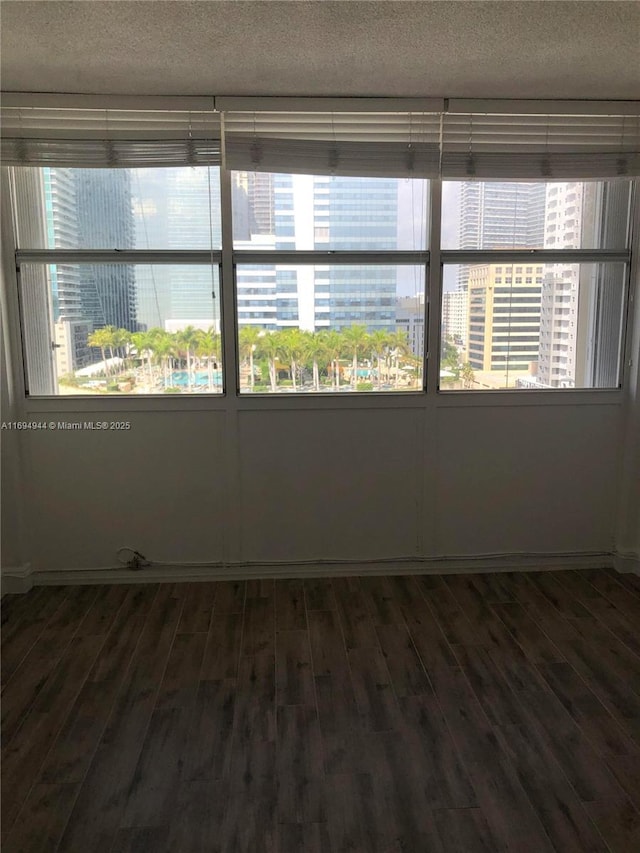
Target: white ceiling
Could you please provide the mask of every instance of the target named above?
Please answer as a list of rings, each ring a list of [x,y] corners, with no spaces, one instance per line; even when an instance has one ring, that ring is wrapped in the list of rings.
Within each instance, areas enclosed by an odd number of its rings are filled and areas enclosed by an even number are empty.
[[[457,97],[636,99],[640,97],[640,2],[551,2],[428,2],[373,2],[318,0],[314,2],[216,2],[152,2],[97,0],[86,2],[16,2],[2,2],[2,90],[110,94],[225,95],[434,96]]]

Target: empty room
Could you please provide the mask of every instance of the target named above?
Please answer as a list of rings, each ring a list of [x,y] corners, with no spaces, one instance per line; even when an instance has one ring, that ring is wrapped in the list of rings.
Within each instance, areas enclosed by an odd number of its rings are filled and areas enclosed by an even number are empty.
[[[3,853],[640,853],[640,2],[141,1],[2,2],[0,361],[2,512],[1,800]]]

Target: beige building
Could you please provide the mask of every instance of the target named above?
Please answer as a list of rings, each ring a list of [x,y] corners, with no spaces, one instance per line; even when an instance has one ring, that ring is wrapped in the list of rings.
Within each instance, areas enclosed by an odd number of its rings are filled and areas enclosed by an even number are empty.
[[[493,387],[509,387],[514,385],[517,378],[524,375],[536,375],[538,359],[543,271],[542,265],[521,263],[513,264],[475,264],[469,268],[469,310],[467,332],[468,360],[474,371],[481,371]]]

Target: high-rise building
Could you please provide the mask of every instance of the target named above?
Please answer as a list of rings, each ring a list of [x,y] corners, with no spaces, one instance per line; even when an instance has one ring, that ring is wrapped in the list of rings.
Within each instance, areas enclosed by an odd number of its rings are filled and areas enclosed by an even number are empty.
[[[322,176],[276,175],[274,179],[274,214],[276,248],[286,250],[381,250],[398,248],[397,227],[398,215],[397,182],[393,180]],[[316,265],[315,269],[299,267],[296,271],[277,268],[278,294],[278,322],[282,325],[298,325],[303,329],[341,328],[361,323],[371,331],[378,329],[392,331],[395,327],[395,304],[397,293],[397,268],[390,266],[357,267],[344,265]]]
[[[237,313],[239,326],[253,326],[271,331],[278,330],[277,313],[277,293],[276,268],[274,264],[241,264],[236,268]],[[268,250],[274,248],[275,238],[271,235],[253,235],[252,239],[246,241],[234,240],[235,248],[240,249],[257,249]]]
[[[220,204],[219,181],[212,167],[132,169],[132,192],[137,248],[189,250],[194,249],[216,250],[220,245]],[[219,327],[217,273],[210,264],[204,265],[142,265],[136,269],[137,315],[139,324],[144,328],[158,327],[167,328],[167,322],[171,320],[171,326]]]
[[[414,356],[422,358],[424,351],[424,329],[425,305],[423,296],[416,297],[399,297],[396,302],[396,331],[403,333],[406,337],[408,345]]]
[[[468,285],[469,308],[467,340],[468,360],[472,368],[485,373],[485,379],[496,387],[513,386],[519,375],[536,375],[539,344],[543,266],[539,264],[480,264],[470,267]]]
[[[578,305],[580,270],[579,264],[566,264],[547,265],[543,286],[538,380],[541,385],[552,387],[573,387],[575,383],[578,317]],[[583,210],[587,195],[594,189],[580,182],[550,183],[546,190],[546,206],[544,247],[548,249],[570,249],[581,247]]]
[[[454,291],[445,291],[442,295],[442,331],[445,338],[452,338],[456,344],[462,345],[466,345],[468,328],[468,304],[469,296],[467,291],[459,289]]]
[[[419,182],[420,190],[401,186],[396,179],[234,172],[232,183],[234,211],[234,244],[236,249],[269,248],[285,251],[358,251],[421,248],[424,229],[425,185]],[[417,269],[386,264],[361,266],[320,263],[313,265],[241,265],[237,271],[237,298],[240,324],[251,324],[270,329],[294,327],[310,331],[365,325],[369,331],[394,331],[398,326],[399,295],[419,299],[424,290],[422,275]],[[414,351],[420,355],[424,346],[422,317],[406,315],[402,319],[415,342]]]
[[[460,250],[475,250],[539,248],[543,247],[545,219],[545,185],[540,183],[514,182],[467,181],[462,183],[460,202]],[[466,290],[469,277],[469,265],[460,265],[457,286]]]
[[[45,167],[42,171],[46,224],[47,247],[52,248],[72,250],[78,248],[78,210],[74,170]],[[77,265],[57,264],[49,267],[54,322],[82,320],[82,302],[79,270]]]
[[[135,245],[135,233],[130,184],[130,171],[125,169],[80,169],[74,171],[78,244],[79,249],[104,248],[132,249]],[[126,264],[89,264],[80,266],[82,318],[94,328],[112,326],[133,332],[137,330],[134,267]]]
[[[266,172],[250,172],[244,173],[247,177],[247,192],[252,216],[251,229],[253,234],[270,235],[275,234],[274,209],[274,175]]]

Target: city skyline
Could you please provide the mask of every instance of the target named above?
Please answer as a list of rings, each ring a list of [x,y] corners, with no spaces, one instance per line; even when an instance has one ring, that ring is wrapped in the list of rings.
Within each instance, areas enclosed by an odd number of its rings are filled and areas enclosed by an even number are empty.
[[[236,298],[238,327],[253,326],[266,332],[294,329],[312,333],[362,326],[370,333],[403,331],[415,357],[424,353],[425,279],[421,265],[315,263],[311,264],[276,263],[276,251],[419,251],[427,249],[428,182],[419,180],[232,172],[233,248],[244,251],[246,260],[236,265]],[[533,387],[573,387],[582,368],[590,322],[579,291],[589,286],[584,271],[574,264],[547,265],[532,278],[519,278],[515,267],[503,282],[488,258],[484,265],[445,265],[442,304],[443,341],[451,340],[470,367],[484,373],[484,387],[500,387],[501,362]],[[54,248],[221,250],[219,170],[215,167],[177,167],[127,170],[41,169],[47,245]],[[59,264],[48,266],[57,372],[59,376],[87,366],[97,356],[86,341],[93,331],[107,326],[133,333],[159,328],[170,334],[189,328],[221,333],[218,264],[122,264]],[[505,249],[576,249],[596,242],[603,194],[615,192],[604,183],[462,181],[443,183],[442,247],[489,252]],[[260,263],[251,264],[251,251],[262,252]]]

